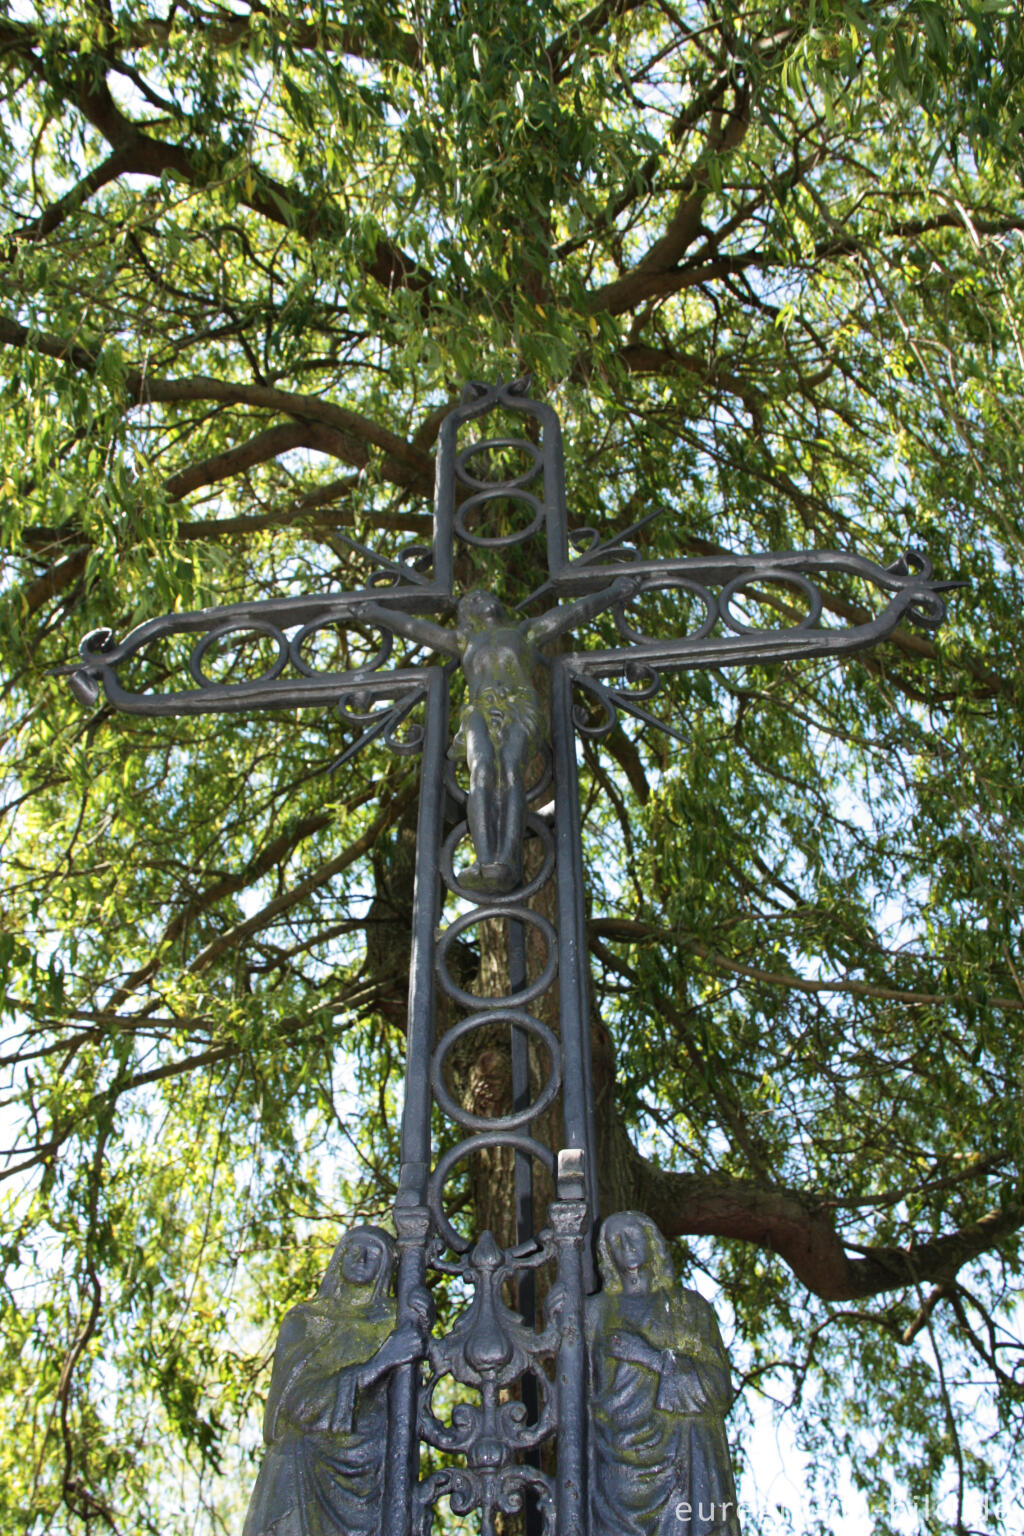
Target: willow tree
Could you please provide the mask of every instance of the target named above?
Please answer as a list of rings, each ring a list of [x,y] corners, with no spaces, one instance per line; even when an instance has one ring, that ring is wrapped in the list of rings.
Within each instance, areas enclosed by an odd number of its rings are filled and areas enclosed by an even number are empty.
[[[390,1203],[403,1040],[415,763],[374,749],[337,770],[348,736],[333,713],[135,722],[80,708],[52,672],[98,623],[119,633],[157,611],[365,580],[353,539],[392,554],[429,528],[433,439],[463,380],[529,371],[566,426],[571,522],[610,536],[661,508],[638,537],[651,554],[839,546],[887,563],[910,545],[971,584],[936,637],[907,629],[864,659],[679,678],[657,700],[682,743],[619,729],[583,759],[604,1173],[619,1204],[647,1211],[719,1288],[744,1386],[736,1432],[760,1391],[790,1412],[820,1489],[852,1477],[889,1531],[889,1484],[940,1514],[929,1530],[967,1530],[981,1494],[992,1498],[988,1529],[1011,1530],[1024,1381],[1013,1301],[1021,1276],[1024,836],[1020,647],[1022,41],[1013,0],[738,1],[536,0],[528,6],[111,0],[2,3],[0,364],[8,776],[4,821],[4,1427],[0,1442],[0,1519],[6,1531],[222,1529],[244,1496],[269,1340],[285,1304],[309,1294],[340,1224]],[[834,588],[833,611],[856,617],[858,592]]]

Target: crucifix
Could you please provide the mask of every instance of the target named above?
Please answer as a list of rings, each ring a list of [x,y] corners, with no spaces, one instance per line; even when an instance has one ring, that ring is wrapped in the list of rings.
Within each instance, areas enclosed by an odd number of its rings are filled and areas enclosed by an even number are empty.
[[[528,1531],[554,1536],[657,1536],[685,1517],[688,1536],[738,1536],[724,1419],[730,1400],[727,1357],[709,1303],[676,1283],[664,1238],[640,1212],[599,1213],[576,737],[608,735],[624,718],[680,736],[651,709],[665,672],[850,654],[890,636],[901,621],[941,624],[945,589],[920,554],[886,565],[834,550],[647,560],[633,540],[647,520],[603,541],[595,529],[568,527],[559,418],[520,381],[468,385],[439,432],[433,542],[389,558],[346,540],[373,568],[365,587],[176,613],[145,622],[118,644],[106,629],[87,636],[69,680],[78,700],[149,716],[335,705],[356,734],[335,767],[376,741],[421,757],[400,1176],[391,1232],[364,1226],[342,1235],[316,1299],[297,1302],[282,1322],[268,1395],[264,1455],[243,1536],[425,1536],[442,1497],[458,1517],[476,1513],[484,1536],[521,1511]],[[467,1231],[452,1194],[469,1159],[498,1149],[511,1158],[516,1243],[502,1249],[490,1232]],[[488,1116],[469,1112],[450,1089],[450,1052],[469,1036],[504,1029],[511,1061],[511,1108]],[[491,587],[457,591],[454,551],[487,557],[543,540],[547,574],[511,611]],[[473,990],[452,966],[457,942],[484,923],[503,936],[505,991]],[[173,636],[192,637],[187,688],[129,687],[132,667]],[[886,596],[877,614],[826,625],[820,580],[855,576]],[[662,637],[639,629],[642,599],[659,593],[696,610],[697,620]],[[327,630],[358,638],[373,652],[341,670],[316,666],[315,638]],[[429,1281],[454,1276],[470,1297],[447,1332],[437,1331]],[[460,444],[460,432],[498,409],[528,422],[530,436],[478,438]],[[226,645],[270,649],[259,676],[214,675]],[[624,643],[602,649],[585,632],[604,613]],[[535,1168],[546,1169],[547,1209],[537,1220]],[[512,508],[520,524],[502,533],[486,517]],[[457,730],[452,730],[451,683],[462,678]],[[397,640],[413,648],[400,665],[387,668]],[[538,1123],[559,1125],[557,1146],[542,1138]],[[534,1285],[542,1270],[545,1300],[538,1318]]]

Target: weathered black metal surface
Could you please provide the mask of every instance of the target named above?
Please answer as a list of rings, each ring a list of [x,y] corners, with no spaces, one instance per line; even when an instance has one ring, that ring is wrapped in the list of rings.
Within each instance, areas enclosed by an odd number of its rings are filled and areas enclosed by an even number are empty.
[[[148,621],[117,644],[106,630],[87,636],[69,680],[78,699],[149,716],[333,704],[355,733],[338,765],[376,739],[422,756],[399,1195],[394,1210],[396,1241],[369,1228],[343,1238],[316,1301],[294,1307],[283,1324],[268,1397],[265,1453],[244,1536],[328,1536],[382,1530],[388,1536],[422,1536],[441,1498],[460,1516],[476,1511],[485,1536],[500,1515],[524,1509],[529,1533],[737,1536],[724,1421],[730,1398],[727,1362],[709,1305],[675,1283],[660,1233],[632,1212],[606,1220],[594,1260],[598,1214],[576,732],[600,738],[624,711],[643,725],[680,734],[648,708],[667,671],[849,653],[881,641],[904,619],[934,627],[944,616],[944,590],[921,555],[885,566],[834,551],[644,561],[627,541],[644,523],[602,542],[595,530],[568,531],[559,420],[519,382],[469,385],[440,430],[433,544],[390,560],[357,546],[375,569],[364,589],[220,607]],[[502,1251],[489,1232],[466,1236],[451,1211],[448,1186],[467,1160],[499,1145],[513,1154],[516,1244]],[[455,594],[454,545],[500,551],[543,538],[548,574],[518,609],[549,603],[540,617],[517,619],[490,593]],[[502,1115],[469,1113],[446,1086],[445,1062],[471,1036],[508,1029],[513,1105]],[[503,931],[505,991],[496,996],[468,991],[450,964],[460,940],[486,923]],[[628,612],[657,593],[678,596],[698,613],[686,632],[647,636]],[[610,609],[624,645],[543,657],[542,647]],[[177,636],[189,637],[188,687],[152,687],[137,670]],[[845,621],[825,628],[821,581],[855,577],[887,598],[876,615],[846,600],[830,605]],[[447,1334],[431,1336],[430,1273],[455,1277],[470,1299]],[[459,449],[459,429],[498,408],[530,419],[534,438],[482,438]],[[318,671],[310,657],[317,633],[330,629],[361,649],[358,665]],[[210,670],[227,642],[270,648],[258,676],[237,663],[218,679]],[[523,507],[522,527],[503,536],[480,531],[476,519],[495,498]],[[479,461],[515,449],[523,467],[504,482],[484,478]],[[553,1178],[555,1193],[535,1229],[534,1166]],[[431,1132],[434,1111],[457,1129],[457,1139],[437,1157]],[[556,1153],[537,1132],[554,1108],[560,1111],[563,1145]],[[453,732],[449,682],[461,667],[466,699]],[[753,628],[744,601],[780,619],[777,628]],[[535,1278],[544,1273],[548,1301],[541,1324],[534,1317]],[[388,670],[397,639],[414,649],[406,664]],[[454,1021],[437,1038],[438,988]],[[439,1463],[421,1479],[420,1444],[431,1447]],[[550,670],[547,708],[535,682],[540,661]],[[531,1092],[530,1049],[548,1064]],[[447,1418],[440,1405],[452,1382],[460,1389]],[[518,1313],[502,1294],[514,1279]]]
[[[464,758],[468,766],[467,821],[476,859],[458,875],[458,895],[476,891],[494,895],[518,890],[522,883],[522,851],[527,805],[526,778],[528,766],[546,744],[547,730],[543,706],[533,679],[541,660],[538,648],[582,625],[602,611],[626,601],[640,585],[634,578],[620,574],[605,589],[548,611],[537,619],[515,622],[497,597],[485,590],[473,590],[458,601],[455,630],[368,601],[355,609],[356,618],[370,621],[386,635],[397,632],[422,647],[457,658],[466,681],[466,696],[449,756]]]

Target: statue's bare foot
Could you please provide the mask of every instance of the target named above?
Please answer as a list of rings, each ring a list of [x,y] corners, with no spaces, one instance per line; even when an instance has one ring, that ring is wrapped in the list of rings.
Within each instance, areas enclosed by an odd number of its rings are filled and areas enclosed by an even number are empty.
[[[515,889],[520,882],[516,872],[510,865],[500,862],[479,863],[475,862],[458,875],[459,884],[468,889],[496,893],[507,893]]]
[[[496,862],[483,865],[482,871],[488,881],[488,888],[497,892],[507,893],[513,891],[521,883],[516,871],[511,865],[503,862]]]

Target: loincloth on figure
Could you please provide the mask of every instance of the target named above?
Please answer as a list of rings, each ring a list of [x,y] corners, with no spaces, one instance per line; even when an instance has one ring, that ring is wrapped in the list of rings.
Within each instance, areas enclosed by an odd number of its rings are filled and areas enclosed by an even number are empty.
[[[453,739],[449,754],[451,758],[465,758],[467,753],[466,733],[470,719],[477,712],[485,719],[488,736],[497,751],[513,728],[520,727],[525,732],[527,755],[532,756],[541,750],[546,740],[546,721],[537,695],[532,688],[512,690],[491,687],[480,690],[476,697],[466,700],[461,708],[459,727]]]

